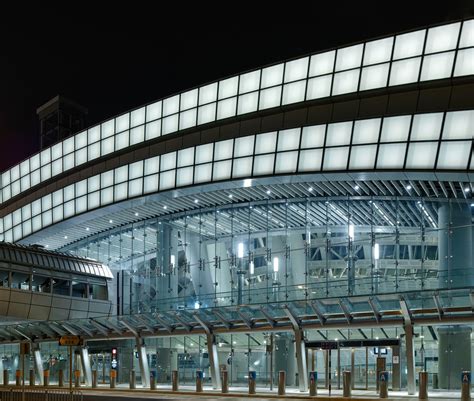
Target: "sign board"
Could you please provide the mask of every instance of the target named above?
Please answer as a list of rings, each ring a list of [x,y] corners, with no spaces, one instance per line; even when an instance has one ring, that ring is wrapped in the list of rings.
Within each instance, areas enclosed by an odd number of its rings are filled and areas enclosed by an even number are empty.
[[[386,371],[382,371],[381,373],[380,371],[379,377],[379,381],[382,382],[388,382],[388,372]]]
[[[463,371],[461,376],[462,382],[463,383],[470,383],[471,381],[471,373],[467,371]]]
[[[395,355],[392,357],[392,363],[395,364],[399,364],[399,356]]]
[[[61,336],[59,340],[59,345],[64,346],[77,346],[81,344],[81,340],[79,336],[67,335],[63,336]]]

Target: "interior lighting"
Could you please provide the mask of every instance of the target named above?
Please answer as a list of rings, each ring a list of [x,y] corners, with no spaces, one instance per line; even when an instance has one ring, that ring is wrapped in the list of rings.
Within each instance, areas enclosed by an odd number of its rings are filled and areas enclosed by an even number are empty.
[[[273,260],[273,270],[274,272],[278,272],[279,270],[279,261],[278,257],[275,257]]]
[[[351,224],[349,226],[349,239],[352,241],[354,238],[354,226],[355,225]]]
[[[376,243],[374,245],[374,258],[375,260],[379,260],[380,254],[379,245],[380,244]]]
[[[244,245],[243,243],[239,243],[238,246],[238,252],[237,250],[238,256],[239,258],[243,258],[244,254]]]
[[[254,263],[252,260],[249,264],[249,272],[252,276],[254,273]]]

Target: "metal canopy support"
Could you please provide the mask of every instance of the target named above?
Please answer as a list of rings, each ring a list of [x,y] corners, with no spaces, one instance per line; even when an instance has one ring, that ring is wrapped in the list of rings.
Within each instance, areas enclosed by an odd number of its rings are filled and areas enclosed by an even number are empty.
[[[146,388],[150,387],[150,372],[145,343],[143,339],[139,337],[136,337],[136,341],[139,364],[141,376],[142,386]]]
[[[400,299],[400,306],[404,321],[404,326],[406,346],[407,379],[407,389],[409,395],[414,395],[416,391],[415,374],[414,344],[412,315],[407,303],[405,299],[402,296]]]
[[[437,293],[436,292],[433,296],[433,299],[437,309],[439,318],[441,321],[444,314],[444,311],[440,301]]]
[[[297,318],[286,304],[284,307],[285,311],[292,324],[295,338],[295,346],[297,363],[299,383],[299,388],[300,392],[308,391],[308,376],[305,344],[303,331],[301,329],[299,322]]]
[[[212,330],[208,323],[205,323],[196,312],[194,315],[195,318],[203,328],[206,332],[208,352],[212,382],[213,389],[221,389],[221,380],[219,368],[219,362],[218,353],[215,335],[212,332]]]
[[[341,298],[338,302],[338,303],[348,323],[350,324],[353,318],[348,308]]]
[[[276,320],[272,318],[268,312],[265,307],[262,306],[260,309],[262,313],[265,317],[270,325],[273,327],[277,326],[276,325]]]
[[[216,310],[213,311],[213,314],[216,316],[226,329],[230,329],[232,325],[231,324],[220,311],[216,309]]]
[[[381,318],[381,315],[377,306],[376,301],[377,301],[376,298],[369,297],[371,298],[368,299],[368,303],[372,310],[377,323],[379,323]]]
[[[160,323],[161,327],[162,325],[168,333],[171,333],[172,331],[172,327],[168,324],[166,322],[160,315],[155,315],[156,320]]]
[[[44,385],[44,381],[43,364],[41,354],[39,347],[40,346],[36,346],[34,350],[34,359],[36,370],[36,371],[40,385],[42,386]]]
[[[237,308],[236,312],[240,317],[245,325],[250,329],[251,329],[253,325],[251,321],[241,310]]]
[[[190,332],[192,330],[192,326],[185,321],[181,316],[179,313],[175,313],[174,316],[176,319],[183,327],[187,332]]]
[[[82,369],[87,386],[92,386],[92,371],[91,366],[88,349],[86,346],[82,346],[81,349],[81,363]]]

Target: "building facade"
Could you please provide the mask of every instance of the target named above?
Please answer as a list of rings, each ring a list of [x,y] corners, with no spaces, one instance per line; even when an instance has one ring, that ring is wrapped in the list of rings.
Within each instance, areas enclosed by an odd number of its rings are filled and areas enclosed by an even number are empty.
[[[126,381],[133,367],[146,386],[153,371],[161,382],[168,382],[172,370],[179,369],[182,381],[191,383],[198,367],[215,388],[220,386],[220,369],[229,370],[231,385],[245,384],[249,371],[256,370],[258,385],[272,387],[279,370],[287,370],[287,384],[308,390],[308,370],[317,370],[319,386],[341,386],[341,371],[351,369],[355,388],[375,387],[378,370],[388,369],[392,386],[415,393],[417,370],[428,370],[432,387],[459,389],[461,371],[472,369],[471,343],[474,314],[473,218],[474,50],[474,20],[464,20],[402,33],[298,58],[207,84],[122,114],[55,144],[1,174],[0,229],[3,241],[38,245],[107,264],[113,275],[107,293],[115,308],[101,316],[39,322],[32,320],[17,322],[23,335],[12,335],[8,321],[0,332],[6,363],[13,365],[18,352],[13,343],[30,339],[42,353],[44,367],[66,366],[64,352],[53,341],[61,332],[82,335],[89,346],[81,349],[83,375],[89,382],[91,365],[105,381],[112,367],[112,346],[118,351],[119,380]],[[57,328],[52,335],[43,327],[53,324]]]

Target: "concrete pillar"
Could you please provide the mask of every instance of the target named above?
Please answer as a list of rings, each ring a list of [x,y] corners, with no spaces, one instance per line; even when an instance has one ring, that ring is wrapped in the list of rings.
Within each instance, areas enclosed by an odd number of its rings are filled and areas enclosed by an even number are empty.
[[[304,392],[308,390],[308,382],[307,357],[304,338],[303,337],[303,332],[300,330],[295,330],[295,347],[297,363],[298,373],[298,383],[300,392]]]
[[[414,350],[413,327],[411,324],[407,324],[404,326],[406,345],[406,353],[407,375],[407,389],[409,395],[414,395],[416,391],[415,378],[415,367]]]
[[[439,288],[446,288],[470,287],[474,286],[474,272],[472,262],[473,258],[472,220],[471,209],[468,203],[458,203],[450,202],[442,205],[438,210],[438,224],[439,228],[438,241],[439,265]]]
[[[142,384],[142,387],[147,388],[150,386],[150,372],[148,360],[147,355],[146,347],[143,339],[137,338],[136,340],[140,371]]]
[[[215,337],[213,334],[207,334],[207,343],[209,359],[210,367],[210,371],[212,382],[213,389],[221,389],[221,380],[219,366],[219,360],[218,356],[217,345]]]
[[[186,258],[188,263],[190,263],[190,272],[193,285],[197,300],[201,302],[203,307],[207,307],[214,306],[212,300],[213,302],[214,287],[211,273],[212,265],[206,264],[202,266],[200,260],[207,260],[207,254],[206,247],[202,246],[201,241],[198,235],[191,235],[187,231],[186,238],[187,243],[186,252]]]
[[[438,328],[438,369],[439,387],[442,389],[459,389],[461,386],[461,376],[460,372],[470,370],[471,362],[471,328],[468,326],[446,326]]]
[[[85,380],[85,382],[87,386],[92,386],[92,372],[88,349],[87,347],[81,347],[81,355],[80,353],[82,370]]]
[[[44,381],[43,364],[41,354],[41,352],[39,348],[38,348],[34,350],[34,361],[38,377],[39,385],[42,386],[44,385]]]

